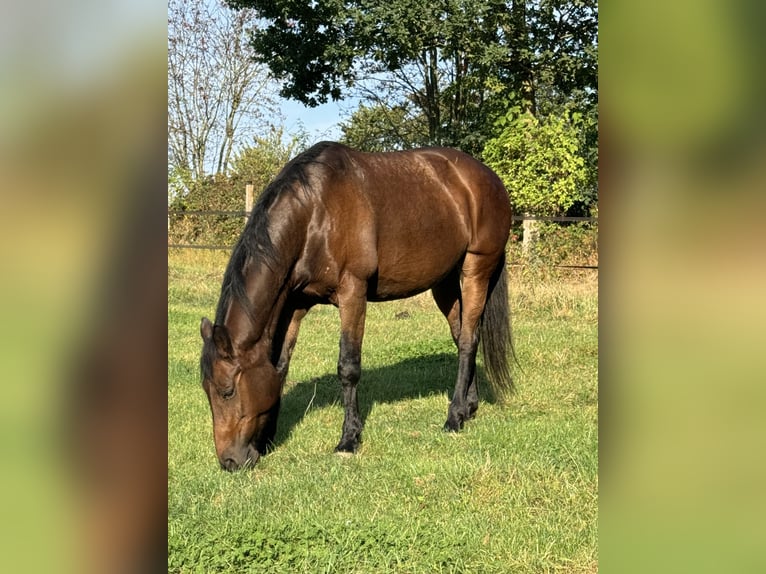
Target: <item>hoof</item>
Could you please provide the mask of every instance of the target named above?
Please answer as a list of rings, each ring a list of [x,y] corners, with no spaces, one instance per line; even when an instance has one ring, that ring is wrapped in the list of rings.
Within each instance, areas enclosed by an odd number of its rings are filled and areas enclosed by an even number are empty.
[[[460,431],[463,425],[462,421],[457,421],[447,420],[443,428],[444,432],[450,432],[454,433]]]
[[[342,441],[335,447],[335,452],[341,454],[353,454],[357,451],[359,444],[358,442],[348,441]]]

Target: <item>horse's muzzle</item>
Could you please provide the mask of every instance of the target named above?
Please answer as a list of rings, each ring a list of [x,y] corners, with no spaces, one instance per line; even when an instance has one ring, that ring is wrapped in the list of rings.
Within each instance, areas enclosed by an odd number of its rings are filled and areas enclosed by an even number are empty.
[[[231,472],[242,469],[251,468],[258,460],[260,456],[259,451],[251,446],[248,446],[243,456],[237,457],[231,455],[227,452],[219,461],[222,469]]]

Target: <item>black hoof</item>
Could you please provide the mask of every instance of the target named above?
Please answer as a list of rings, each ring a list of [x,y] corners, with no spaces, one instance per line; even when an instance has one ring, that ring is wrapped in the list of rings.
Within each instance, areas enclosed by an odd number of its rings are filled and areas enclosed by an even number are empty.
[[[347,453],[352,454],[356,452],[359,446],[358,442],[352,441],[342,441],[336,446],[335,451],[337,453]]]
[[[462,421],[453,421],[448,419],[445,424],[443,428],[444,432],[459,432],[463,425]]]

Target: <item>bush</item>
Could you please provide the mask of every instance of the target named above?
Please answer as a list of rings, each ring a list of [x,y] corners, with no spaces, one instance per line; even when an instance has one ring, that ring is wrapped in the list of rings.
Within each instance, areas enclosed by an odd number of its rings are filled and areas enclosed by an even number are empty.
[[[598,266],[598,222],[556,223],[539,222],[538,227],[539,235],[534,247],[534,258],[525,258],[522,251],[523,228],[521,224],[515,225],[512,230],[508,251],[508,263],[525,265],[526,273],[536,275],[544,274],[551,275],[556,266]]]
[[[504,128],[497,137],[487,142],[483,154],[484,162],[497,173],[504,183],[515,211],[519,213],[532,213],[538,215],[561,215],[576,203],[587,200],[587,172],[580,148],[578,133],[581,117],[576,114],[572,117],[565,113],[561,116],[550,116],[541,120],[529,114],[518,115],[513,109],[499,124]]]
[[[537,256],[549,265],[597,265],[598,261],[597,242],[597,225],[589,222],[582,222],[565,225],[554,223],[545,223],[540,226],[540,240],[536,247]]]
[[[232,245],[236,240],[244,223],[244,216],[210,215],[188,214],[190,215],[169,215],[169,243],[208,245]],[[220,175],[216,175],[192,184],[191,188],[184,197],[173,202],[170,206],[171,210],[186,211],[244,211],[245,182],[239,178]]]
[[[168,229],[168,243],[227,246],[235,244],[245,222],[245,190],[247,184],[254,184],[254,201],[285,165],[304,145],[305,139],[303,135],[293,136],[287,144],[283,143],[283,130],[276,129],[267,135],[255,139],[253,146],[244,149],[234,160],[229,173],[210,176],[201,181],[194,181],[190,183],[184,193],[180,193],[170,202],[169,209],[173,211],[239,211],[244,215],[214,215],[182,214],[169,216]]]

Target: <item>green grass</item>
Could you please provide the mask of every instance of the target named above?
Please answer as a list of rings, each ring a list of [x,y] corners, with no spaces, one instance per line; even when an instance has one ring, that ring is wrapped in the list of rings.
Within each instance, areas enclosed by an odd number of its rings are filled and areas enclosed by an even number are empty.
[[[517,395],[501,403],[485,392],[476,417],[458,435],[441,432],[457,369],[456,355],[445,321],[427,294],[405,301],[369,305],[359,395],[365,426],[360,452],[350,457],[333,454],[343,417],[336,371],[338,324],[336,308],[316,307],[304,321],[285,390],[275,451],[260,460],[253,470],[229,473],[219,470],[213,446],[211,416],[198,374],[200,316],[213,314],[227,254],[171,252],[169,260],[169,446],[168,568],[170,572],[372,572],[411,573],[456,572],[597,572],[598,413],[597,376],[597,289],[593,275],[555,283],[512,282],[511,300],[516,348],[523,371],[516,370]]]

